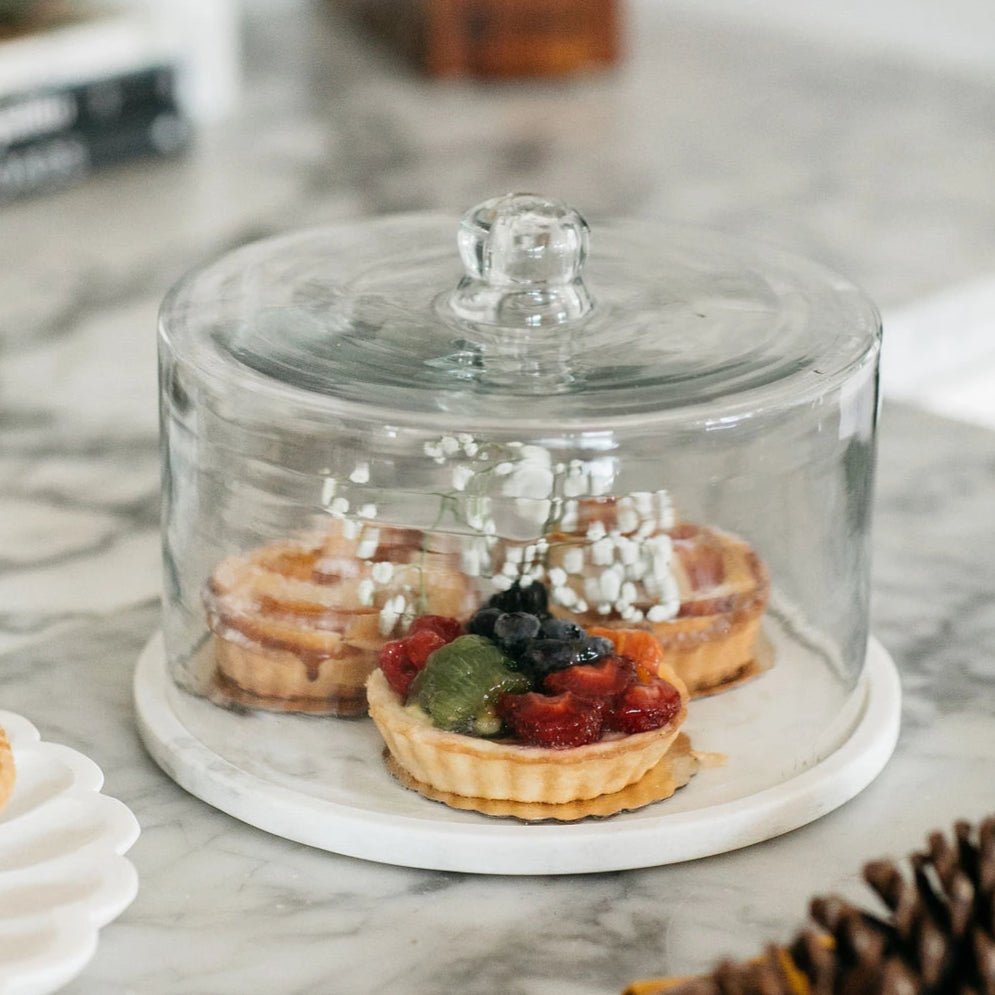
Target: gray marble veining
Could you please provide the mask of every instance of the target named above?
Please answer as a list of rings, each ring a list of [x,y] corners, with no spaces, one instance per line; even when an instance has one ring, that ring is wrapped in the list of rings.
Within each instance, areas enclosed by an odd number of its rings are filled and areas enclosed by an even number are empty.
[[[136,812],[144,832],[130,854],[142,881],[136,902],[102,934],[96,957],[67,993],[209,994],[397,991],[411,995],[608,995],[635,977],[700,969],[722,955],[747,955],[801,923],[810,894],[838,889],[859,896],[858,868],[868,857],[908,852],[929,828],[995,809],[989,769],[995,745],[995,434],[885,404],[875,520],[874,629],[900,666],[905,693],[902,734],[893,761],[863,794],[830,816],[775,841],[693,863],[584,877],[504,878],[416,871],[339,857],[268,836],[191,798],[161,773],[139,745],[129,685],[138,652],[157,625],[159,577],[154,326],[160,296],[183,269],[254,236],[361,213],[439,206],[454,211],[509,188],[532,188],[565,198],[592,215],[622,213],[674,218],[781,243],[833,266],[864,286],[886,309],[995,269],[995,85],[987,81],[908,62],[636,5],[628,60],[616,74],[551,85],[432,84],[414,78],[324,9],[284,2],[248,8],[246,102],[234,119],[201,136],[193,152],[177,162],[132,166],[44,199],[0,206],[0,705],[29,717],[48,739],[79,748],[105,769],[107,791]]]

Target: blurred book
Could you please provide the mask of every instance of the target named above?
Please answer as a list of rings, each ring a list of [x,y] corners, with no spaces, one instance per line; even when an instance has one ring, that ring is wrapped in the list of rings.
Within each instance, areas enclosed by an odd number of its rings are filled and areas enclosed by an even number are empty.
[[[555,77],[611,66],[620,58],[621,0],[334,0],[430,77],[470,76],[488,78]]]
[[[36,88],[21,94],[0,98],[0,201],[7,200],[67,185],[97,169],[135,158],[176,153],[187,145],[192,130],[188,120],[180,111],[176,100],[175,71],[171,66],[160,66],[101,78],[90,83]]]
[[[174,153],[188,145],[194,126],[222,117],[236,102],[239,80],[238,24],[236,0],[0,0],[0,200],[35,193],[70,183],[96,169],[138,157]]]

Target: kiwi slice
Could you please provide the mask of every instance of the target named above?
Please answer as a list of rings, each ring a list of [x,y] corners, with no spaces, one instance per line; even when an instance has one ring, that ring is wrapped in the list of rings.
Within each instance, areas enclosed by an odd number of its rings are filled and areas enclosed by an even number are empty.
[[[449,731],[472,735],[496,735],[501,725],[495,722],[494,703],[504,693],[523,693],[532,690],[531,682],[527,676],[510,668],[512,662],[490,639],[477,635],[463,635],[433,652],[413,683],[409,699],[415,701],[430,717],[434,726]]]

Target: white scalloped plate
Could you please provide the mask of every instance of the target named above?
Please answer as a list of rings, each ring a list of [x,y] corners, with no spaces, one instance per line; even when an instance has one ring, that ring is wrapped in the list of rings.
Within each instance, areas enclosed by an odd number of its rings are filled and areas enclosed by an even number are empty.
[[[137,895],[138,881],[134,866],[123,856],[139,836],[139,824],[125,804],[100,793],[104,774],[92,760],[65,746],[41,741],[37,728],[21,716],[0,709],[0,725],[5,729],[13,750],[17,777],[12,795],[0,814],[0,995],[41,995],[57,990],[82,971],[96,950],[99,929],[119,915]]]
[[[607,819],[565,824],[523,824],[448,808],[401,787],[384,769],[381,740],[371,722],[224,709],[178,689],[169,678],[161,634],[150,640],[137,665],[134,686],[139,731],[154,760],[176,781],[195,796],[249,824],[286,838],[346,855],[412,867],[496,874],[561,874],[618,870],[687,860],[755,843],[806,824],[847,801],[868,785],[883,768],[895,747],[899,729],[901,694],[895,663],[876,640],[871,640],[862,677],[828,734],[814,741],[806,703],[831,693],[822,663],[782,629],[772,628],[777,664],[764,676],[734,691],[693,703],[686,728],[695,747],[727,755],[725,767],[703,771],[668,801]]]

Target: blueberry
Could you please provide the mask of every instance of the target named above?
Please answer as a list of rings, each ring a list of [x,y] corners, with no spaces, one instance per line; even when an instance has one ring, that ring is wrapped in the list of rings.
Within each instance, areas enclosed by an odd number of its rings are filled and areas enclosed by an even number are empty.
[[[521,659],[523,665],[533,676],[537,683],[550,673],[568,668],[574,663],[573,650],[571,643],[556,639],[541,638],[530,640],[523,653]]]
[[[502,613],[499,608],[489,607],[483,607],[472,616],[466,624],[466,628],[468,633],[482,636],[489,639],[493,638],[495,622]]]
[[[537,616],[542,617],[548,614],[548,593],[546,588],[542,583],[534,582],[528,586],[521,589],[522,610]]]
[[[507,612],[499,615],[494,625],[492,638],[506,655],[517,661],[522,654],[528,642],[538,634],[540,624],[539,619],[533,615],[523,612]]]
[[[506,612],[524,612],[538,616],[544,616],[548,614],[548,592],[543,584],[535,582],[523,587],[516,581],[511,587],[492,596],[487,602],[487,606],[494,607]]]
[[[549,617],[542,621],[539,632],[539,637],[564,640],[573,640],[582,638],[585,634],[583,629],[577,624],[561,618]]]
[[[486,604],[489,607],[495,608],[502,612],[508,612],[517,611],[521,609],[520,596],[520,589],[517,583],[503,591],[498,592],[490,597]]]
[[[573,641],[571,646],[575,663],[583,664],[590,663],[614,653],[614,647],[611,641],[605,637],[597,636],[584,636],[583,638]]]

